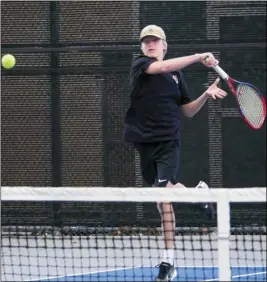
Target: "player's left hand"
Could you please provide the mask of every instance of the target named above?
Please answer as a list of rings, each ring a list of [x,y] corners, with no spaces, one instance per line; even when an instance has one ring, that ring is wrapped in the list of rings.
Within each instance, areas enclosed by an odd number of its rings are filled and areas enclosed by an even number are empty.
[[[215,101],[218,98],[222,99],[226,97],[227,95],[227,93],[223,90],[218,87],[218,84],[220,80],[220,78],[217,78],[213,84],[211,84],[205,92],[207,96],[213,98]]]

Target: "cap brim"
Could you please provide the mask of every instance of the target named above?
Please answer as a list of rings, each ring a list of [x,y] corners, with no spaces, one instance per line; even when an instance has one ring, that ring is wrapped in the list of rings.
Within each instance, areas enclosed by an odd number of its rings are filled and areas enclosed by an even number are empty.
[[[151,34],[147,34],[139,39],[141,40],[139,41],[142,41],[145,37],[152,36],[153,36],[160,39],[164,40],[166,40],[157,34],[149,33]]]

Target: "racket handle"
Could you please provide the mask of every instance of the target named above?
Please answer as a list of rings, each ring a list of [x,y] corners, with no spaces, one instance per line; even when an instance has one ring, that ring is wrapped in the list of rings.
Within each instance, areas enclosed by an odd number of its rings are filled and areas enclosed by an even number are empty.
[[[230,77],[229,76],[222,68],[217,65],[213,67],[212,67],[220,76],[222,79],[226,80]]]
[[[212,67],[220,76],[222,78],[225,80],[227,80],[229,77],[227,73],[221,68],[220,69],[219,65],[215,65],[217,66]],[[208,55],[205,59],[205,60],[207,63],[209,59]]]

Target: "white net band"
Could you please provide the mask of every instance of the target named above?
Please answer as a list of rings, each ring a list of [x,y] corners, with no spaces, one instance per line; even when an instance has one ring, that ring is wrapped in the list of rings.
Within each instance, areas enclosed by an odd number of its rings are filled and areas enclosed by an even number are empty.
[[[225,189],[227,188],[205,189],[205,190],[190,188],[174,188],[170,189],[162,188],[137,188],[129,187],[123,188],[107,187],[103,188],[99,187],[20,187],[2,187],[1,194],[2,201],[19,201],[23,200],[34,201],[91,201],[112,202],[116,201],[137,202],[201,202],[219,202],[225,196],[229,202],[261,202],[266,200],[266,188],[241,188],[232,189],[234,188]]]

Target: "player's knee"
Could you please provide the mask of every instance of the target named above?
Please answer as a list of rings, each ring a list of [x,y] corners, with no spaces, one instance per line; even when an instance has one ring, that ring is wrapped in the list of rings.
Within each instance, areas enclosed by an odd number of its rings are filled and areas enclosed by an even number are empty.
[[[163,203],[157,203],[157,207],[160,214],[162,215],[172,213],[173,210],[172,205],[171,203],[166,203],[167,202]]]
[[[160,202],[162,203],[157,203],[157,207],[159,212],[161,215],[162,217],[165,214],[170,212],[171,210],[172,212],[172,204],[170,203],[164,203]],[[169,188],[174,186],[170,180],[166,178],[167,179],[163,178],[162,179],[158,179],[153,186],[156,187],[164,187]]]
[[[162,213],[167,214],[171,213],[173,211],[172,206],[172,204],[168,202],[169,203],[162,203],[161,209],[162,211]]]

